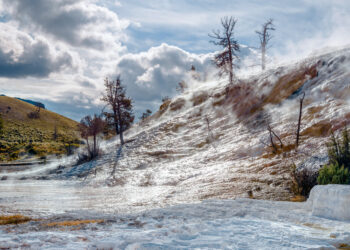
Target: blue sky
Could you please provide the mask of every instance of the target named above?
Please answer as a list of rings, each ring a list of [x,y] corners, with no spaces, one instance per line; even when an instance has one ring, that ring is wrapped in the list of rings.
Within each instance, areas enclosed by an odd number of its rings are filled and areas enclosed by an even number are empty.
[[[0,0],[0,93],[42,101],[49,109],[79,121],[84,115],[100,111],[102,104],[99,99],[103,90],[103,79],[121,74],[128,93],[134,100],[135,113],[138,117],[147,107],[156,112],[162,96],[175,94],[176,84],[183,79],[191,64],[195,65],[199,71],[207,71],[210,67],[210,53],[215,52],[218,48],[209,43],[208,33],[220,27],[220,18],[224,16],[233,16],[238,19],[235,34],[240,43],[254,47],[258,47],[258,38],[255,32],[267,18],[273,18],[276,28],[269,55],[279,61],[305,57],[314,50],[321,50],[325,47],[349,45],[350,41],[349,29],[350,25],[350,2],[338,0],[330,1],[295,0],[291,1],[253,0],[165,0],[161,1],[121,0],[33,0],[29,1],[11,0]]]

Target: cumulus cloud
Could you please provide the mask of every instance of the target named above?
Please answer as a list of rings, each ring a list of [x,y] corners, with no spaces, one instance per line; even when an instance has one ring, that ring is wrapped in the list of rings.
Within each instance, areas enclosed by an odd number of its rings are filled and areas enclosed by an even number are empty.
[[[212,65],[210,54],[200,55],[189,53],[177,47],[164,44],[157,47],[154,47],[145,52],[134,54],[127,54],[119,59],[114,76],[120,74],[125,85],[126,85],[128,94],[136,101],[136,111],[141,112],[146,108],[156,108],[161,101],[161,97],[168,96],[173,96],[175,93],[177,84],[183,79],[193,64],[195,66],[198,72],[207,72]]]
[[[74,0],[33,0],[29,1],[13,0],[3,0],[3,2],[8,8],[6,9],[14,20],[18,21],[21,26],[31,30],[48,34],[73,46],[91,48],[101,50],[114,44],[126,38],[122,31],[130,24],[125,20],[120,20],[116,14],[105,7],[99,6],[90,1]]]
[[[35,39],[24,33],[18,31],[12,27],[6,24],[0,23],[0,77],[17,78],[21,78],[30,76],[37,77],[45,77],[54,72],[58,72],[65,68],[73,66],[73,60],[71,55],[66,52],[52,52],[49,45],[44,39]]]

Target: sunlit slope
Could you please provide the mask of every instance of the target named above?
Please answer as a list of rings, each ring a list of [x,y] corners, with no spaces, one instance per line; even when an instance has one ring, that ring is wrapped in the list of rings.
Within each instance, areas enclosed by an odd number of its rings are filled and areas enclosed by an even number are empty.
[[[34,119],[28,116],[31,112],[35,112],[39,109],[35,106],[17,99],[5,96],[0,96],[0,112],[4,121],[4,131],[0,137],[1,146],[0,159],[5,160],[17,159],[29,153],[35,156],[41,156],[49,154],[61,154],[65,152],[65,144],[70,143],[77,143],[77,122],[50,111],[43,109],[40,110],[38,118]],[[55,128],[56,126],[57,135],[55,139]]]
[[[182,94],[163,104],[158,112],[147,120],[136,125],[126,133],[127,143],[118,154],[118,145],[112,143],[105,145],[106,155],[96,162],[98,168],[97,175],[90,176],[92,182],[99,184],[112,186],[117,185],[138,188],[144,192],[142,188],[159,188],[156,202],[140,197],[139,204],[144,205],[152,203],[169,204],[215,198],[253,197],[266,199],[285,200],[292,199],[290,170],[293,164],[317,168],[327,161],[325,144],[332,130],[337,131],[350,121],[350,97],[349,78],[350,49],[346,49],[319,56],[312,57],[295,64],[281,67],[240,79],[234,86],[227,86],[223,80],[204,83],[194,83],[194,87],[187,90]],[[296,152],[295,145],[299,107],[299,99],[305,91],[303,109],[300,145]],[[274,153],[270,144],[267,127],[268,123],[282,141],[283,149],[278,140],[274,139],[279,151]]]

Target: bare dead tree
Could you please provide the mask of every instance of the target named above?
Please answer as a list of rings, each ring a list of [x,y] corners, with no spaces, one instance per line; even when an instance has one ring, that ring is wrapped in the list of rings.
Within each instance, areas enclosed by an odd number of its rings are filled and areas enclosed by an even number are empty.
[[[132,123],[134,119],[132,108],[132,102],[131,98],[126,97],[126,92],[125,87],[121,85],[121,79],[119,75],[115,81],[110,81],[107,77],[105,80],[105,93],[101,99],[103,101],[110,107],[111,113],[105,112],[107,117],[107,115],[113,119],[116,133],[120,135],[120,140],[122,146],[124,143],[123,132],[128,128],[129,128]]]
[[[269,134],[270,142],[273,149],[273,152],[276,153],[277,153],[277,147],[275,143],[274,143],[272,130],[269,124],[267,127]]]
[[[238,19],[232,17],[225,17],[221,19],[222,33],[220,30],[214,31],[208,36],[214,40],[209,41],[217,46],[221,46],[223,49],[223,51],[215,55],[214,60],[215,65],[220,69],[219,75],[229,74],[229,83],[233,85],[233,74],[234,60],[239,58],[237,53],[240,49],[238,42],[234,37],[234,29]]]
[[[272,134],[277,138],[280,143],[280,146],[283,151],[283,149],[284,145],[283,145],[282,141],[278,135],[271,129]]]
[[[299,145],[300,129],[301,123],[302,113],[303,103],[305,96],[305,92],[303,92],[303,96],[299,99],[300,105],[299,110],[299,114],[298,123],[296,137],[296,149],[297,149]]]
[[[102,132],[105,125],[104,121],[98,116],[96,114],[92,117],[89,115],[84,117],[80,122],[78,126],[78,128],[80,132],[82,138],[86,140],[87,147],[89,155],[88,157],[89,159],[90,160],[98,156],[99,152],[99,150],[98,135]],[[92,145],[90,145],[89,138],[91,138],[92,136],[93,142],[92,140]]]
[[[275,29],[273,22],[273,19],[268,19],[262,26],[261,31],[256,31],[256,32],[258,35],[260,40],[261,58],[262,62],[261,63],[262,70],[265,70],[266,66],[266,53],[267,47],[269,42],[272,38],[270,31],[274,31]]]

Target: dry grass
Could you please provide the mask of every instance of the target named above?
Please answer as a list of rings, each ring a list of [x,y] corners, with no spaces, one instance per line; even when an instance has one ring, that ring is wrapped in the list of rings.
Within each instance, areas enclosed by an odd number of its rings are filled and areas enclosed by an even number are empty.
[[[329,122],[324,121],[320,121],[322,122],[316,123],[305,129],[300,133],[301,136],[316,137],[326,137],[330,135],[332,126]]]
[[[346,243],[340,243],[337,249],[348,250],[350,250],[350,245]]]
[[[186,100],[182,98],[180,98],[176,99],[173,103],[172,101],[170,105],[170,110],[173,111],[179,110],[180,109],[185,105],[186,101]]]
[[[299,195],[297,195],[293,197],[289,200],[292,202],[305,202],[306,200],[305,196]]]
[[[21,215],[10,215],[6,216],[0,216],[0,225],[17,224],[25,223],[31,220],[31,218]]]
[[[50,227],[67,227],[78,226],[88,224],[96,223],[100,223],[105,222],[102,220],[76,220],[72,221],[69,221],[53,222],[46,224],[45,225],[45,226]]]
[[[303,225],[308,227],[316,229],[325,231],[329,229],[325,228],[318,224],[310,223],[304,223]]]
[[[201,148],[208,144],[208,143],[207,139],[206,141],[202,141],[202,142],[195,145],[196,148]]]
[[[171,102],[171,100],[166,100],[166,101],[162,103],[159,109],[159,111],[161,111],[163,113],[167,110]]]
[[[314,65],[309,68],[301,68],[298,70],[287,74],[279,78],[279,79],[274,86],[268,95],[264,98],[264,103],[278,104],[290,96],[296,91],[304,84],[306,80],[311,79],[317,76],[317,65]]]
[[[201,104],[206,101],[209,97],[208,93],[203,91],[199,93],[194,95],[193,96],[191,100],[193,102],[193,106],[196,106]]]

